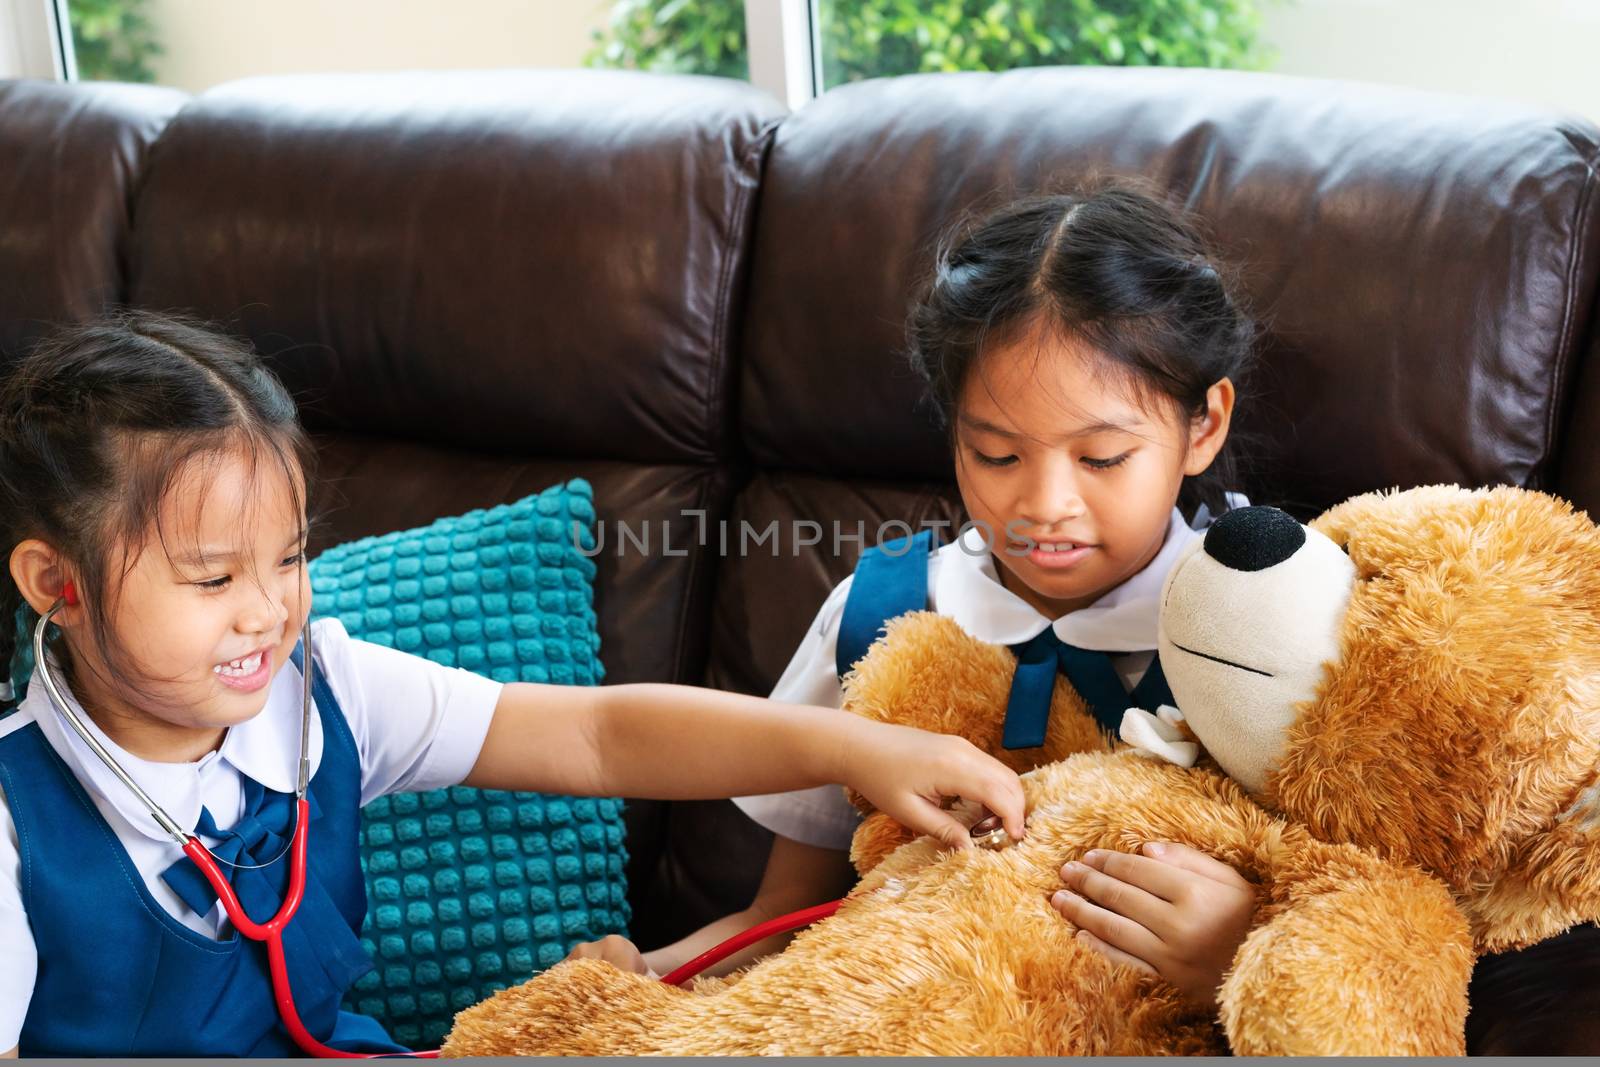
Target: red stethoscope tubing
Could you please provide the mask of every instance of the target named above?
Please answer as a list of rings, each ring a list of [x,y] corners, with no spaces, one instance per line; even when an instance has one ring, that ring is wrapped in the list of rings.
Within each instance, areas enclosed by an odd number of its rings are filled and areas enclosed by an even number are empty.
[[[703,953],[663,977],[661,981],[666,984],[681,985],[715,963],[750,945],[775,935],[808,926],[834,914],[843,903],[842,899],[798,911],[763,922]]]
[[[242,936],[265,944],[276,1006],[283,1025],[293,1041],[306,1054],[321,1058],[381,1058],[394,1055],[416,1058],[437,1058],[438,1050],[403,1053],[360,1053],[336,1049],[322,1044],[303,1026],[293,999],[281,936],[301,903],[305,889],[309,816],[309,802],[303,797],[296,800],[296,822],[290,845],[288,888],[277,913],[269,921],[258,923],[247,914],[224,873],[198,837],[190,837],[182,848],[211,884],[231,922]],[[734,953],[771,936],[808,926],[835,913],[844,901],[837,900],[765,921],[701,954],[661,979],[665,984],[680,985]]]
[[[296,800],[296,822],[290,845],[288,888],[277,913],[265,923],[257,923],[248,916],[224,873],[199,838],[191,836],[182,849],[201,871],[217,894],[230,920],[241,935],[251,940],[263,942],[267,950],[272,987],[279,1016],[290,1037],[303,1052],[318,1058],[379,1058],[396,1055],[418,1058],[436,1058],[437,1050],[403,1053],[362,1053],[339,1050],[322,1044],[305,1028],[296,1009],[287,971],[282,934],[300,905],[305,892],[309,814],[309,802],[302,796]]]

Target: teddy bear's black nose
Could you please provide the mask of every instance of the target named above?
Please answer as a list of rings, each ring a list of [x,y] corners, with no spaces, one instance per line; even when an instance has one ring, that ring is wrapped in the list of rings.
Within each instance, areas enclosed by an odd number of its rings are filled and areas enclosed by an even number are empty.
[[[1304,527],[1286,513],[1273,507],[1251,506],[1227,512],[1208,529],[1203,543],[1206,553],[1229,568],[1242,571],[1258,571],[1272,567],[1290,558],[1306,541]]]

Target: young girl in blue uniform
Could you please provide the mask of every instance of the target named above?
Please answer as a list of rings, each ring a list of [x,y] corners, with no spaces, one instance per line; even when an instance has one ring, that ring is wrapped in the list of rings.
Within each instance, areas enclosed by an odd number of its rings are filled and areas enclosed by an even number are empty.
[[[311,601],[304,562],[307,449],[290,397],[250,351],[223,337],[169,318],[135,316],[71,332],[10,368],[0,389],[0,525],[10,576],[0,582],[0,620],[56,609],[50,671],[90,732],[182,829],[195,832],[221,861],[252,919],[271,916],[283,893],[301,730],[301,636]],[[356,842],[359,806],[384,793],[461,784],[499,789],[702,798],[847,782],[907,823],[955,842],[966,832],[937,806],[941,795],[963,795],[994,807],[1021,836],[1021,788],[1012,772],[962,741],[869,723],[847,714],[676,686],[565,687],[499,683],[355,639],[330,619],[313,626],[315,708],[309,737],[311,826],[306,895],[284,939],[298,1013],[315,1039],[344,1049],[397,1050],[377,1022],[339,1010],[344,991],[370,966],[357,939],[366,904]],[[290,1055],[297,1051],[278,1021],[263,951],[236,934],[196,867],[51,704],[44,684],[34,684],[0,730],[0,1050],[31,1055]],[[0,626],[0,665],[12,662],[13,633]]]
[[[1108,188],[1089,195],[1055,195],[1020,201],[953,233],[939,251],[933,275],[911,312],[909,331],[913,359],[948,425],[959,493],[971,524],[957,541],[931,552],[926,534],[889,552],[867,552],[858,571],[830,594],[771,695],[774,700],[838,707],[841,678],[889,616],[925,607],[950,616],[977,638],[1013,647],[1022,659],[1005,721],[1008,747],[1039,744],[1055,670],[1062,669],[1111,732],[1127,706],[1170,702],[1155,654],[1159,591],[1170,567],[1198,533],[1196,528],[1228,507],[1233,466],[1225,449],[1238,381],[1250,358],[1253,328],[1192,226],[1157,201],[1127,189]],[[1054,904],[1089,946],[1129,966],[1160,973],[1196,1002],[1209,1005],[1255,913],[1252,888],[1236,871],[1189,848],[1157,841],[1139,855],[1094,853],[1065,869]],[[846,851],[858,817],[835,788],[739,799],[744,812],[777,834],[757,896],[749,907],[642,959],[662,971],[762,919],[837,897],[854,882]],[[778,946],[768,941],[726,967]]]

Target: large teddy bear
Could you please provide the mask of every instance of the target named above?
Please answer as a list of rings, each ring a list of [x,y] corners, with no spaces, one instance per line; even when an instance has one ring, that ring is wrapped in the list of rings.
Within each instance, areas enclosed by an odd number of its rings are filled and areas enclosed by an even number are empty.
[[[565,963],[458,1015],[444,1054],[1145,1054],[1163,1052],[1460,1054],[1475,954],[1528,944],[1600,915],[1600,534],[1583,514],[1536,492],[1435,487],[1352,499],[1305,527],[1272,508],[1230,512],[1175,567],[1163,592],[1160,657],[1180,709],[1207,756],[1190,769],[1178,728],[1130,713],[1123,733],[1142,744],[1110,751],[1074,691],[1058,679],[1045,746],[1007,753],[998,736],[1015,660],[1008,651],[973,640],[948,619],[920,612],[897,620],[847,681],[847,707],[860,714],[964,735],[1026,773],[1027,837],[1001,850],[944,851],[869,813],[852,850],[864,877],[835,916],[798,935],[788,949],[732,977],[680,989],[591,960]],[[1184,842],[1235,866],[1259,886],[1257,919],[1220,991],[1220,1019],[1188,1008],[1169,985],[1082,948],[1047,900],[1063,863],[1093,848],[1131,850],[1156,839]]]

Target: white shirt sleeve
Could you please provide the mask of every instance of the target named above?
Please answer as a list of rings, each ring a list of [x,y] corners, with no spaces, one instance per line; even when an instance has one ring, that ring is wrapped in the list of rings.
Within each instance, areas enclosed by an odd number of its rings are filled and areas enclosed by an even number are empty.
[[[14,823],[0,791],[0,962],[0,1046],[1,1053],[17,1046],[35,986],[37,971],[37,951],[21,895],[20,847]]]
[[[847,851],[860,817],[837,784],[817,788],[734,799],[734,803],[750,818],[772,832],[805,844]],[[838,631],[851,580],[847,578],[829,595],[770,696],[774,701],[840,708],[843,696],[835,663]]]
[[[319,667],[324,670],[356,741],[362,768],[362,805],[392,792],[430,790],[460,783],[479,757],[503,684],[462,669],[446,667],[424,658],[349,637],[341,623],[322,619],[314,636]]]

